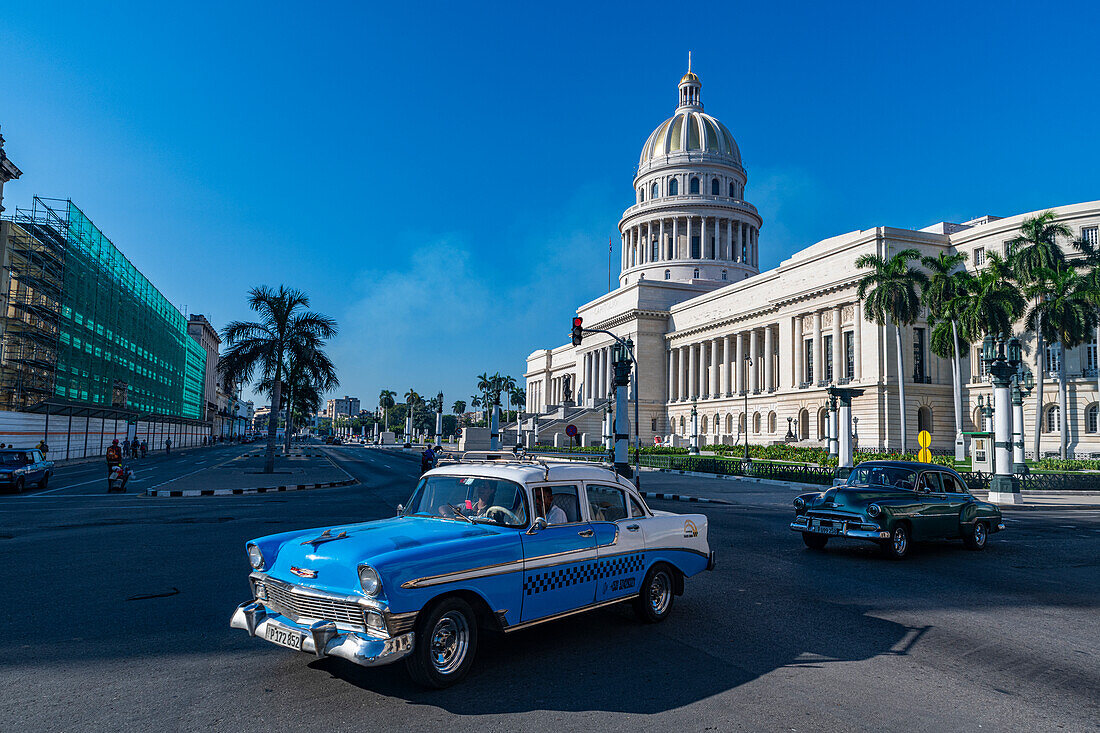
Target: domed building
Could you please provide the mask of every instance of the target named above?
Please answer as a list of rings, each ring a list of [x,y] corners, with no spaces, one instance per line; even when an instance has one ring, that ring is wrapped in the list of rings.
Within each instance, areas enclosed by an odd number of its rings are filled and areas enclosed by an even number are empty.
[[[623,242],[620,285],[639,279],[684,281],[707,280],[722,282],[736,282],[758,272],[758,234],[762,221],[755,207],[744,200],[747,177],[736,141],[725,125],[702,110],[700,78],[690,70],[679,82],[679,105],[673,114],[653,131],[643,146],[634,183],[635,204],[625,211],[619,227]]]
[[[655,439],[684,446],[692,432],[691,412],[698,412],[699,444],[796,442],[801,445],[825,445],[829,430],[829,385],[850,385],[864,391],[852,404],[858,450],[915,449],[918,430],[930,431],[933,450],[951,451],[962,433],[982,428],[978,399],[989,400],[992,387],[975,349],[961,355],[957,388],[952,363],[931,352],[931,328],[925,318],[902,328],[900,353],[893,329],[868,321],[858,296],[856,258],[866,253],[886,257],[902,249],[916,249],[924,255],[964,252],[970,269],[981,269],[988,253],[1001,253],[1032,212],[1007,217],[985,216],[960,223],[941,222],[919,230],[883,226],[841,234],[809,245],[766,271],[760,271],[759,234],[764,222],[746,194],[748,177],[738,144],[728,128],[703,110],[700,78],[689,69],[678,84],[678,107],[644,140],[632,184],[632,202],[620,219],[621,259],[618,287],[577,309],[585,325],[633,340],[637,361],[638,429],[643,445]],[[612,387],[612,337],[593,333],[577,347],[567,344],[532,352],[526,363],[527,414],[521,426],[508,426],[504,437],[511,442],[519,429],[527,443],[566,445],[565,426],[576,425],[586,446],[605,442],[607,408]],[[1042,453],[1056,451],[1065,428],[1070,452],[1079,457],[1100,457],[1100,401],[1097,342],[1065,350],[1069,399],[1065,422],[1059,412],[1055,373],[1047,369],[1043,404],[1025,402],[1025,433],[1029,455],[1037,411],[1042,411]],[[1057,219],[1078,236],[1098,244],[1100,201],[1056,207]],[[898,398],[898,372],[905,381],[905,435]],[[1025,354],[1038,375],[1034,346],[1025,341]],[[1057,363],[1056,347],[1047,347],[1047,365]]]

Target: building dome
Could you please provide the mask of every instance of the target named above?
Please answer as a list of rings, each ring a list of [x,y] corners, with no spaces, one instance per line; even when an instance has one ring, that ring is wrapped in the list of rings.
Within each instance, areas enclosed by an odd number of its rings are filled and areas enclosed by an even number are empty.
[[[659,161],[665,157],[679,153],[706,153],[728,157],[740,168],[741,156],[737,144],[729,130],[717,119],[697,109],[678,110],[676,114],[659,125],[649,137],[643,147],[639,162],[639,169],[652,161]]]
[[[695,82],[700,82],[698,77],[693,71],[688,71],[681,79],[681,83],[690,81]]]

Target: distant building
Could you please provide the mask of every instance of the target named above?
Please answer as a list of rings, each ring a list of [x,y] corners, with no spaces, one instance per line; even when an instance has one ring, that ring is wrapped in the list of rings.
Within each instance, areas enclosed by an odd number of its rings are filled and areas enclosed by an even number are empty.
[[[204,386],[203,419],[212,422],[212,434],[222,434],[221,423],[227,408],[227,403],[219,403],[219,398],[223,396],[217,386],[219,351],[221,342],[217,332],[205,317],[199,313],[189,316],[187,327],[189,335],[203,348],[206,355],[204,378]]]
[[[359,415],[360,409],[360,399],[355,397],[345,396],[343,398],[331,399],[327,401],[327,406],[323,416],[333,418],[340,415],[347,416]]]

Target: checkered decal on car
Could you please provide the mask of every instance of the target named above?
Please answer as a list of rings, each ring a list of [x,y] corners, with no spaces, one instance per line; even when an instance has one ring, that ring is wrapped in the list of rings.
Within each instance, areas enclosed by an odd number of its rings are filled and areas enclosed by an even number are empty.
[[[585,582],[641,572],[644,567],[644,552],[559,567],[526,575],[524,590],[527,596],[543,593]]]

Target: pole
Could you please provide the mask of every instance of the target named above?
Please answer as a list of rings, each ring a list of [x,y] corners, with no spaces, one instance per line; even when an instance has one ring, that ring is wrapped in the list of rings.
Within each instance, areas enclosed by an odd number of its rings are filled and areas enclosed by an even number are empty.
[[[689,453],[699,455],[698,436],[698,416],[696,403],[693,399],[691,414],[690,412],[691,419],[692,433],[690,439]],[[747,429],[746,431],[746,442],[747,440]],[[747,424],[747,416],[746,418],[746,426]],[[747,456],[747,447],[746,454]]]
[[[744,391],[744,423],[745,427],[744,432],[744,461],[746,464],[750,461],[748,437],[749,433],[748,398],[748,394],[749,390],[747,389],[748,381],[746,376],[746,388]],[[753,367],[753,363],[751,357],[746,354],[745,359],[747,367],[746,372]]]
[[[1002,338],[998,344],[998,353],[989,366],[993,382],[993,401],[995,406],[993,416],[994,438],[994,475],[991,480],[988,500],[993,503],[1002,504],[1022,504],[1018,480],[1012,473],[1012,410],[1010,385],[1017,366],[1010,365],[1005,356],[1005,344]]]
[[[1012,471],[1013,475],[1020,475],[1027,472],[1024,451],[1023,420],[1023,395],[1019,385],[1017,376],[1012,389],[1012,422],[1013,446]]]
[[[829,457],[838,457],[838,451],[837,408],[837,402],[835,398],[831,398],[829,407],[827,431],[828,435],[828,452]]]
[[[614,427],[614,461],[617,473],[627,478],[631,476],[629,461],[629,429],[628,414],[629,398],[627,390],[630,383],[631,361],[628,349],[618,343],[612,350],[615,360],[613,365],[614,373],[615,418]]]

